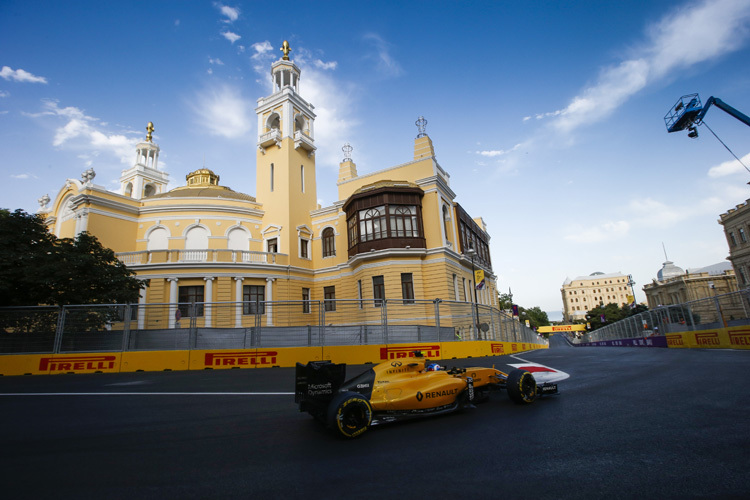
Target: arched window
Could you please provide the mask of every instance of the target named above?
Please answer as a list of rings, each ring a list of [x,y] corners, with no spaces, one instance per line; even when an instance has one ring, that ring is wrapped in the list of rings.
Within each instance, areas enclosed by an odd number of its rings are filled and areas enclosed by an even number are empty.
[[[132,196],[133,184],[129,182],[126,186],[124,191],[124,195],[128,197],[130,197]]]
[[[362,213],[360,220],[360,235],[361,241],[369,241],[384,238],[387,236],[387,231],[385,211],[385,206],[380,206],[361,211]]]
[[[269,117],[266,123],[267,128],[270,130],[279,130],[280,128],[280,118],[278,114],[276,113],[272,113]]]
[[[330,257],[335,256],[335,236],[333,228],[328,227],[323,230],[322,235],[322,253],[323,257]]]
[[[147,247],[147,251],[162,250],[168,249],[168,239],[169,235],[167,229],[162,227],[158,227],[150,232],[148,235]]]
[[[208,232],[204,227],[197,226],[188,230],[185,235],[186,239],[185,246],[186,250],[202,250],[208,248]]]
[[[389,206],[392,236],[397,237],[415,237],[419,236],[418,231],[416,208],[415,206]]]
[[[156,192],[155,186],[152,184],[147,184],[144,188],[144,197],[146,197],[153,196]]]
[[[245,251],[249,250],[249,239],[250,235],[246,230],[242,228],[237,227],[230,230],[227,235],[228,241],[228,249],[233,250]]]

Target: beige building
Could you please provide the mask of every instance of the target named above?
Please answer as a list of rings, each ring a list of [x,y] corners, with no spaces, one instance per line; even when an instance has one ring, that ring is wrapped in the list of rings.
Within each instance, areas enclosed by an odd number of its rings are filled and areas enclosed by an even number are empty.
[[[120,192],[113,192],[93,183],[94,170],[85,171],[81,180],[69,179],[52,201],[48,195],[39,200],[50,230],[59,237],[72,237],[85,230],[93,234],[146,282],[140,301],[142,305],[169,304],[169,311],[149,318],[148,307],[138,307],[139,329],[158,320],[163,327],[173,328],[185,314],[196,317],[200,327],[234,327],[252,325],[255,301],[324,301],[327,314],[335,313],[334,299],[358,299],[360,307],[365,299],[398,299],[402,305],[418,299],[474,302],[472,265],[485,272],[485,286],[476,292],[478,303],[497,307],[496,277],[492,270],[489,247],[490,237],[481,218],[470,216],[455,200],[448,172],[437,162],[432,141],[424,132],[425,121],[420,119],[413,157],[396,166],[359,176],[348,145],[338,173],[338,201],[327,207],[317,205],[314,108],[300,93],[301,70],[286,55],[271,66],[274,93],[257,101],[256,195],[243,194],[221,185],[218,173],[202,168],[186,174],[186,185],[167,191],[168,175],[158,165],[160,147],[152,141],[153,124],[149,124],[147,138],[136,147],[134,167],[122,171]],[[210,307],[177,308],[176,303],[238,303],[230,316]],[[265,324],[274,325],[275,313],[270,307],[263,312]],[[309,307],[294,305],[303,313],[310,313]]]
[[[667,259],[651,283],[644,286],[643,290],[646,294],[649,310],[661,306],[681,304],[737,291],[737,282],[731,265],[728,261],[719,263],[706,267],[689,269],[685,271]]]
[[[735,207],[720,215],[719,223],[723,226],[729,248],[729,255],[728,259],[731,263],[740,288],[745,288],[750,286],[750,199],[745,202]]]
[[[632,293],[629,283],[629,276],[621,273],[607,273],[595,272],[588,276],[580,276],[573,279],[566,278],[561,290],[563,305],[563,321],[585,320],[586,313],[597,306],[614,303],[620,306],[628,304]]]

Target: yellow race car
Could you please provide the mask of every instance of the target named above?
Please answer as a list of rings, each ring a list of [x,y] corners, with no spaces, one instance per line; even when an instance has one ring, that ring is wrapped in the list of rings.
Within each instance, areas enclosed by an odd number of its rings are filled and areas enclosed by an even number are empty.
[[[413,352],[414,357],[386,361],[345,382],[346,364],[338,364],[327,361],[314,361],[306,364],[296,363],[295,401],[301,412],[307,412],[344,438],[355,438],[367,431],[370,426],[406,419],[447,413],[488,400],[491,389],[506,390],[511,400],[518,404],[529,404],[542,394],[556,394],[558,390],[556,381],[567,376],[549,377],[540,385],[530,371],[517,368],[507,374],[494,368],[479,367],[446,369],[427,359],[419,352]],[[555,371],[541,365],[535,365],[549,371]]]

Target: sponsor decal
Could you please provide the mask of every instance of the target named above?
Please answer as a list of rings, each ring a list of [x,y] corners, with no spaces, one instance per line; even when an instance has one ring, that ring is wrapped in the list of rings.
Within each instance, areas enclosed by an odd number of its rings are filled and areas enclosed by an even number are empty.
[[[309,384],[307,390],[307,396],[313,397],[332,394],[332,382],[316,384]]]
[[[116,360],[116,356],[110,355],[102,355],[98,356],[81,356],[61,358],[43,357],[40,359],[39,370],[52,372],[59,371],[88,370],[107,370],[115,368]]]
[[[419,390],[416,395],[416,399],[420,402],[423,400],[423,395]]]
[[[220,366],[240,366],[272,365],[276,363],[278,351],[258,351],[256,352],[232,352],[210,353],[205,353],[205,364],[207,367]]]
[[[468,398],[470,402],[474,400],[474,391],[473,378],[471,377],[467,377]]]
[[[684,346],[684,340],[682,336],[680,335],[666,335],[667,345],[670,346]]]
[[[423,393],[424,398],[431,399],[455,395],[458,391],[457,387],[452,389],[449,389],[432,391]]]
[[[492,343],[491,346],[491,350],[492,354],[504,354],[504,348],[503,344],[499,343]]]
[[[406,345],[400,346],[384,347],[380,349],[380,360],[387,360],[409,358],[414,357],[414,351],[421,351],[424,357],[433,358],[439,358],[441,357],[439,345],[422,346],[413,346]]]
[[[740,330],[738,331],[729,332],[730,345],[750,346],[750,330]]]
[[[721,344],[718,337],[718,332],[707,332],[705,333],[696,333],[695,338],[697,345],[702,346],[717,346]]]
[[[512,345],[511,343],[511,348],[513,352],[517,352],[518,350],[518,345],[514,343]]]
[[[403,364],[399,361],[395,361],[391,363],[392,368],[393,367],[401,367],[402,365]]]

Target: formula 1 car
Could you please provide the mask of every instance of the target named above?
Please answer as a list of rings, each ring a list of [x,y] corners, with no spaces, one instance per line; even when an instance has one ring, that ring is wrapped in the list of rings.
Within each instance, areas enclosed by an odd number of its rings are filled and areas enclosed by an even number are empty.
[[[307,412],[344,438],[355,438],[366,432],[370,426],[413,418],[448,413],[486,401],[492,389],[506,390],[511,400],[518,404],[529,404],[542,395],[558,393],[557,381],[569,377],[564,373],[538,364],[516,365],[527,369],[516,368],[508,374],[494,368],[478,367],[445,369],[423,357],[422,353],[416,351],[413,358],[386,361],[345,382],[346,364],[338,364],[327,361],[315,361],[296,365],[295,400],[301,412]],[[539,384],[530,370],[538,372]]]

